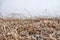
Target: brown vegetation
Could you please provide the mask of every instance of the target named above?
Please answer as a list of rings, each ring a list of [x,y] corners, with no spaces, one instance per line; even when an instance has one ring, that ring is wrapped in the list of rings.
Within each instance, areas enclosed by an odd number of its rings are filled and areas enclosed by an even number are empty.
[[[29,19],[10,19],[12,18],[6,19],[0,18],[0,40],[60,40],[60,18],[43,18]]]

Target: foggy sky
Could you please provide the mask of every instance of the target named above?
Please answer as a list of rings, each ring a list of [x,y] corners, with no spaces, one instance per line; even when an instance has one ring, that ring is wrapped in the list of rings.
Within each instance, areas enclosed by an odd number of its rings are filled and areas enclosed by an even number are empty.
[[[13,12],[18,13],[22,13],[27,15],[28,13],[23,9],[26,8],[31,14],[32,15],[46,15],[46,14],[44,14],[46,8],[49,14],[47,14],[48,15],[52,15],[56,14],[60,16],[59,11],[60,13],[60,0],[0,0],[0,13],[1,11],[4,15],[8,13],[15,13]]]

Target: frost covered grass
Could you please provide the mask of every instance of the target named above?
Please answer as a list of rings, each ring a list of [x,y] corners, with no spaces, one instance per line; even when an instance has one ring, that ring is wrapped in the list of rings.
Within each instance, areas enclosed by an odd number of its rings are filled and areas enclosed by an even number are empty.
[[[60,18],[38,18],[32,19],[34,18],[24,19],[14,19],[10,18],[4,19],[5,18],[0,18],[0,40],[60,40]]]

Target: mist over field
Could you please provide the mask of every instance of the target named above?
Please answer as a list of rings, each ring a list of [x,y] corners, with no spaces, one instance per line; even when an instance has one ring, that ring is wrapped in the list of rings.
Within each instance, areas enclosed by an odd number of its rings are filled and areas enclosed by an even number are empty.
[[[60,40],[60,0],[0,0],[0,40]]]
[[[8,16],[7,14],[15,13],[16,14],[17,13],[25,15],[25,16],[29,16],[29,14],[33,16],[59,16],[60,17],[60,0],[0,0],[0,13],[2,13],[2,15],[4,15],[4,16],[7,15]],[[27,11],[29,11],[27,12]],[[27,10],[27,11],[26,11]],[[28,13],[29,12],[29,13]]]

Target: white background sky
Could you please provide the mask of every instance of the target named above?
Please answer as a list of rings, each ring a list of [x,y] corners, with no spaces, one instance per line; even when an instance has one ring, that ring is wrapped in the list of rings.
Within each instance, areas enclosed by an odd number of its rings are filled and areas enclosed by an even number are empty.
[[[49,14],[46,15],[53,15],[56,13],[59,17],[60,16],[59,12],[60,14],[60,0],[0,0],[0,13],[1,11],[4,15],[8,13],[15,13],[13,12],[18,13],[22,13],[26,15],[27,14],[29,14],[23,9],[26,8],[31,14],[32,15],[45,15],[44,13],[45,9],[47,9],[49,13]]]

